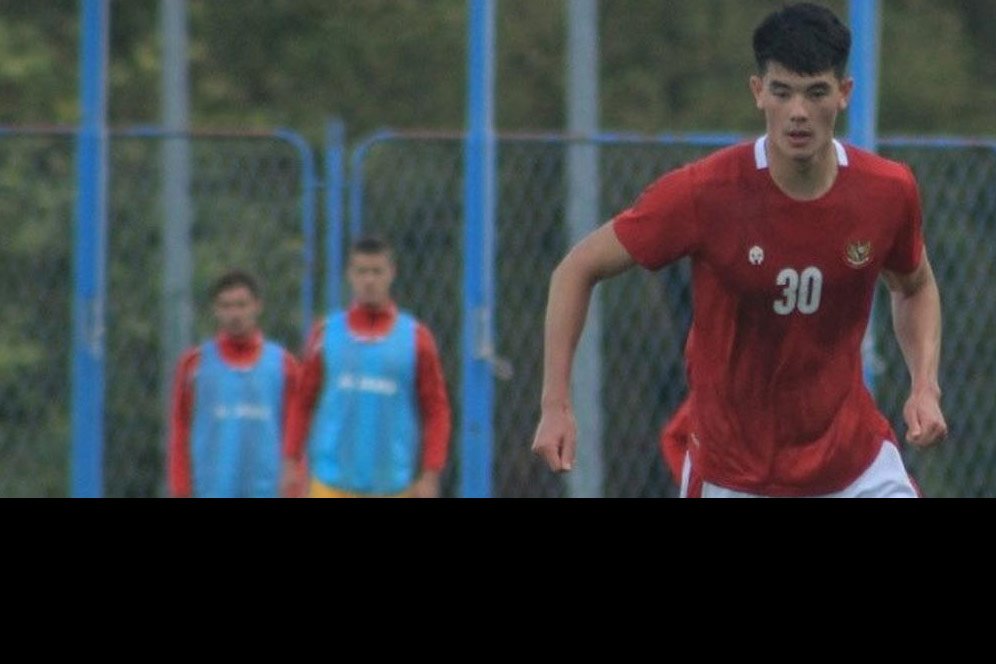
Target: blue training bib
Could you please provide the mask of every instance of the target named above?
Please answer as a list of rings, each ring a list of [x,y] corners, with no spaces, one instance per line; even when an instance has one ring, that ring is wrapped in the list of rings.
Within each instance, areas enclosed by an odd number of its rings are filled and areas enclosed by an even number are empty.
[[[313,420],[309,440],[309,463],[316,478],[327,486],[352,492],[384,495],[402,492],[413,483],[417,471],[420,433],[416,401],[416,319],[406,312],[400,311],[391,330],[383,338],[371,339],[358,337],[349,330],[346,312],[340,311],[330,316],[326,326],[323,350],[323,388]]]

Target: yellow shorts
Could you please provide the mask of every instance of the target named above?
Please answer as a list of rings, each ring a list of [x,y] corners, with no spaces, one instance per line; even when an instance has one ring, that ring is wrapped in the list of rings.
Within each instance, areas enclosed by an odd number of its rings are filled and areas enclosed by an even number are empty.
[[[411,488],[396,494],[385,495],[373,494],[363,494],[346,491],[326,485],[313,477],[310,484],[308,498],[407,498],[411,497]]]

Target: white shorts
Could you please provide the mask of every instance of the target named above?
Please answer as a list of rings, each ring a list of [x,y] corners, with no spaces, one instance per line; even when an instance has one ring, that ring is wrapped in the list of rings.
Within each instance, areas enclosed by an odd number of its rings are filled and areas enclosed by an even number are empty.
[[[837,492],[812,496],[816,498],[918,498],[919,493],[913,484],[904,465],[898,447],[892,441],[883,441],[880,452],[872,463],[852,484]],[[755,498],[764,496],[733,490],[702,481],[701,498]],[[691,464],[689,455],[686,451],[683,467],[680,497],[687,497],[691,472]]]

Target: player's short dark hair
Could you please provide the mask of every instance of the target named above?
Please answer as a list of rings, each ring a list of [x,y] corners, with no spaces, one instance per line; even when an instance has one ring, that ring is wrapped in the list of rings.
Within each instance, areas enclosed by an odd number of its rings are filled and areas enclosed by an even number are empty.
[[[244,270],[234,269],[226,272],[216,279],[212,285],[210,291],[210,296],[213,302],[222,292],[239,287],[244,287],[248,289],[253,296],[258,300],[261,296],[261,290],[258,282],[254,276]]]
[[[763,75],[773,60],[793,72],[805,75],[815,75],[832,69],[838,78],[844,77],[851,45],[851,32],[830,9],[811,3],[805,2],[786,6],[768,15],[755,30],[753,37],[753,49],[759,72]]]
[[[351,246],[350,255],[355,253],[369,255],[377,255],[384,254],[393,259],[393,250],[391,246],[383,237],[376,235],[365,235],[354,241]]]

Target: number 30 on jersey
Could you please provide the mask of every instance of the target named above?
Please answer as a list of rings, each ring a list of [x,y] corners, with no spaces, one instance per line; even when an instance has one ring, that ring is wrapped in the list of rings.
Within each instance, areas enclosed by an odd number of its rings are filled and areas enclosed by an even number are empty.
[[[808,267],[800,273],[791,268],[785,268],[777,275],[776,284],[783,288],[781,297],[774,302],[774,310],[777,314],[786,316],[791,314],[795,311],[805,315],[811,315],[819,309],[820,304],[823,280],[822,274],[817,267]]]

